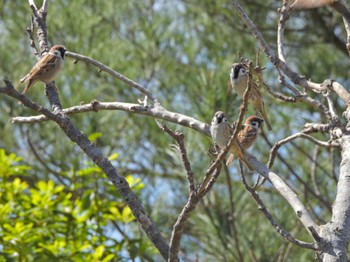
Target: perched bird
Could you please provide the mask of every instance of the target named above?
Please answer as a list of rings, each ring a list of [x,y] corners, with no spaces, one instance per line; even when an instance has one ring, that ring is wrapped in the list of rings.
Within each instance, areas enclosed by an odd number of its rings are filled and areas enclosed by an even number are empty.
[[[261,126],[264,121],[263,119],[256,116],[251,116],[246,119],[245,123],[242,128],[239,132],[237,137],[240,144],[244,150],[246,150],[252,146],[252,145],[256,140],[259,133]]]
[[[243,95],[247,87],[248,81],[248,73],[247,68],[244,63],[234,63],[231,68],[230,74],[230,78],[232,87],[237,93],[243,99]],[[252,104],[254,108],[262,117],[266,123],[268,130],[271,130],[271,125],[269,121],[265,111],[263,98],[255,82],[251,81],[252,85],[248,95],[248,102]]]
[[[242,127],[237,136],[238,141],[241,147],[245,150],[249,149],[256,140],[258,136],[261,126],[264,121],[263,119],[256,116],[251,116],[246,119],[245,123]],[[233,162],[234,156],[230,155],[227,161],[229,163]]]
[[[27,75],[20,80],[20,83],[26,82],[26,85],[21,94],[25,94],[31,86],[33,86],[36,82],[41,81],[47,84],[53,81],[58,74],[64,63],[64,58],[66,50],[64,46],[60,45],[56,45],[51,48],[49,52],[42,57],[40,59],[33,67]]]
[[[347,21],[349,24],[350,22],[350,12],[348,9],[341,0],[296,0],[290,5],[291,9],[305,9],[316,8],[327,5],[331,7],[341,14]]]
[[[217,111],[219,112],[216,112],[212,120],[210,129],[211,135],[214,141],[220,148],[224,148],[227,144],[233,132],[233,128],[228,124],[228,121],[225,115],[222,111]],[[229,151],[231,153],[229,157],[230,161],[226,163],[227,165],[233,161],[234,157],[235,156],[239,156],[238,157],[247,167],[248,168],[253,171],[254,170],[250,163],[247,161],[244,155],[244,150],[242,146],[238,143],[238,139],[237,137]]]

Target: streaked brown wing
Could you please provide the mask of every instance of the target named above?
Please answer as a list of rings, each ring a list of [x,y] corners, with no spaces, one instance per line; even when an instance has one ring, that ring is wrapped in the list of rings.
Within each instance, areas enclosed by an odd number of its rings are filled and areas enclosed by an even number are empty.
[[[56,59],[55,57],[49,54],[41,58],[33,67],[29,73],[29,77],[32,78],[39,78],[39,76],[56,67],[56,62],[55,64]]]
[[[247,149],[253,144],[257,137],[257,130],[254,128],[250,126],[244,126],[240,132],[239,131],[238,138],[239,142],[244,149]]]

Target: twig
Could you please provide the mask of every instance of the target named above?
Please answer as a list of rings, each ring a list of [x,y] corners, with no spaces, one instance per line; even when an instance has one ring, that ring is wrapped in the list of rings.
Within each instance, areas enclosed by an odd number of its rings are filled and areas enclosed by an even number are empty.
[[[191,213],[195,208],[200,198],[198,196],[195,191],[194,191],[190,193],[188,200],[186,204],[179,215],[175,224],[174,224],[171,238],[170,243],[169,253],[169,257],[168,261],[171,262],[177,262],[178,260],[177,253],[178,255],[181,237],[184,229],[185,223],[188,219]]]
[[[186,149],[184,143],[184,135],[177,131],[175,132],[169,129],[164,123],[160,123],[156,121],[158,126],[165,132],[175,139],[178,145],[181,156],[182,161],[187,174],[187,178],[189,182],[189,197],[187,202],[177,220],[173,227],[173,229],[170,241],[169,251],[169,255],[168,262],[178,261],[178,254],[179,250],[180,242],[185,225],[185,223],[188,219],[191,213],[195,208],[199,200],[199,198],[195,190],[194,179],[193,171],[192,170],[191,165],[188,159]]]
[[[49,167],[45,160],[43,159],[37,151],[30,138],[28,132],[26,134],[26,139],[29,146],[35,157],[40,163],[48,172],[52,174],[58,179],[60,183],[66,186],[67,186],[66,182],[62,179],[60,173],[56,171]]]
[[[301,99],[300,95],[296,96],[293,96],[289,97],[281,94],[272,90],[269,85],[264,82],[263,79],[262,75],[262,71],[261,69],[259,70],[255,70],[255,73],[256,71],[258,77],[258,81],[259,85],[263,85],[270,95],[271,95],[275,98],[285,102],[290,102],[294,103]],[[300,94],[299,93],[299,91],[297,89],[296,92],[293,88],[294,93]]]
[[[39,12],[39,11],[34,2],[34,0],[28,0],[30,7],[31,8],[37,23],[37,36],[41,52],[41,56],[45,54],[49,49],[48,47],[47,36],[46,17],[47,13]]]
[[[278,23],[277,38],[278,53],[279,59],[280,59],[284,62],[286,62],[284,54],[284,30],[286,21],[289,19],[288,10],[289,12],[289,7],[288,0],[283,0],[283,4],[280,10],[279,9],[280,14],[280,18]]]
[[[324,92],[334,92],[344,101],[347,106],[349,106],[350,100],[350,94],[347,90],[346,88],[345,88],[339,83],[334,80],[330,79],[326,79],[321,85],[323,89],[321,90],[322,94]]]
[[[269,160],[267,165],[270,167],[273,165],[274,159],[275,159],[277,150],[283,145],[297,138],[304,138],[309,140],[317,145],[325,147],[337,147],[340,145],[339,144],[333,141],[330,141],[326,142],[318,140],[315,138],[307,134],[300,132],[297,133],[279,141],[275,143],[275,144],[271,150]]]
[[[269,170],[269,169],[254,158],[250,158],[250,162],[253,166],[257,172],[270,181],[276,189],[285,199],[293,209],[301,222],[311,235],[313,235],[309,230],[310,227],[314,228],[318,233],[320,229],[317,224],[313,220],[309,212],[297,196],[284,181],[284,180],[274,173]]]
[[[331,177],[337,184],[338,180],[336,172],[336,165],[335,156],[335,152],[334,148],[331,148],[330,151],[331,155],[330,159],[331,157],[331,169],[332,169],[331,171],[332,175]]]
[[[271,95],[275,98],[285,102],[288,102],[295,103],[302,99],[301,98],[300,96],[291,96],[289,97],[284,95],[277,92],[275,92],[264,82],[262,82],[262,84],[268,92]],[[259,83],[261,83],[260,80]]]
[[[34,52],[34,55],[38,58],[39,58],[38,55],[39,53],[37,48],[35,44],[33,33],[34,33],[34,18],[35,17],[31,16],[31,23],[29,28],[28,26],[26,30],[30,41],[30,45],[32,48]]]
[[[328,104],[329,111],[332,117],[331,125],[332,123],[335,126],[341,126],[341,124],[337,114],[336,114],[334,105],[332,100],[329,93],[328,95],[327,93],[326,97]]]
[[[43,0],[43,3],[41,8],[41,12],[46,13],[47,13],[48,8],[48,4],[49,0]]]
[[[32,8],[32,12],[33,12],[35,17],[36,17],[40,16],[38,14],[38,8],[37,8],[35,3],[34,0],[28,0],[31,10]]]
[[[145,95],[154,102],[156,103],[157,99],[152,95],[153,94],[141,85],[128,78],[116,71],[98,61],[86,56],[80,54],[67,51],[66,56],[74,58],[78,60],[82,60],[83,61],[91,64],[97,67],[102,71],[106,72],[112,76],[122,81],[128,85],[135,88]]]
[[[287,162],[285,158],[281,156],[281,154],[277,151],[276,155],[281,162],[286,166],[288,170],[297,180],[299,182],[302,184],[306,191],[310,192],[317,200],[321,203],[331,212],[331,206],[323,197],[323,195],[318,195],[313,191],[308,182],[304,181],[291,165]],[[295,186],[292,184],[288,183],[288,186],[293,190],[299,194],[303,194],[302,193],[299,188]],[[272,145],[271,143],[266,136],[267,135],[263,135],[263,136],[265,140],[272,149]],[[263,182],[260,183],[259,186],[264,183],[266,178],[264,178]],[[258,187],[255,184],[253,188],[254,188]],[[300,147],[296,149],[300,150]],[[269,165],[268,168],[272,168]],[[288,177],[285,178],[288,179]]]
[[[270,223],[282,237],[286,239],[292,243],[301,247],[313,250],[318,250],[318,247],[316,243],[309,243],[302,241],[299,240],[295,238],[289,233],[285,230],[274,220],[272,216],[269,212],[258,194],[255,190],[248,186],[248,185],[243,174],[243,167],[241,163],[239,165],[241,179],[244,185],[247,190],[252,196],[257,203],[258,205],[258,209],[263,212],[263,213]]]
[[[224,167],[225,176],[226,174],[227,187],[229,194],[229,205],[230,209],[229,211],[230,213],[229,218],[230,226],[232,231],[234,242],[235,250],[236,248],[239,257],[239,261],[244,261],[244,257],[240,248],[240,242],[238,237],[239,235],[236,225],[235,210],[235,204],[233,198],[233,190],[232,181],[227,166]]]
[[[305,148],[307,148],[302,144],[300,145],[295,142],[296,141],[291,141],[292,146],[296,148],[297,150],[303,154],[311,161],[315,160],[314,159],[314,157],[307,152]],[[315,167],[319,169],[323,172],[323,174],[330,177],[331,175],[326,169],[326,168],[321,165],[322,161],[319,161],[315,163]],[[316,146],[320,147],[317,145],[316,145]]]
[[[314,150],[312,158],[311,173],[311,180],[314,188],[315,194],[320,195],[321,195],[316,179],[316,178],[317,160],[319,152],[319,147],[317,144],[314,149]]]
[[[175,132],[169,129],[164,123],[160,123],[159,121],[156,121],[158,126],[165,132],[175,139],[178,145],[179,145],[179,149],[184,167],[186,171],[188,182],[189,180],[189,193],[193,192],[195,191],[194,178],[194,177],[190,162],[188,158],[186,149],[184,143],[184,136],[182,132],[176,131]]]
[[[169,111],[165,109],[159,105],[152,107],[145,106],[138,104],[118,102],[100,102],[94,99],[91,103],[72,107],[68,108],[62,110],[62,113],[68,115],[87,112],[97,112],[100,110],[119,110],[138,114],[151,116],[187,127],[191,128],[205,135],[210,136],[210,126],[207,124],[196,119],[192,117]],[[39,122],[49,121],[50,119],[43,115],[37,115],[39,116],[18,117],[14,117],[10,119],[10,123],[21,124],[29,124]]]
[[[330,131],[331,127],[331,125],[330,124],[312,123],[307,123],[304,125],[304,129],[301,132],[305,134],[312,133],[322,132],[323,133],[328,133]]]

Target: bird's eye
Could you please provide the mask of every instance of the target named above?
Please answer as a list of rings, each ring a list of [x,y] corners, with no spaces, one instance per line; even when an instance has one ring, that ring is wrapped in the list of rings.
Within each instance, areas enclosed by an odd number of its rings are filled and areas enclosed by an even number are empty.
[[[257,127],[255,128],[259,128],[259,122],[255,121],[252,121],[252,126]]]
[[[246,71],[243,67],[241,70],[242,75],[243,74],[247,73],[246,72]]]
[[[227,123],[228,123],[228,122],[227,118],[223,118],[222,122]]]

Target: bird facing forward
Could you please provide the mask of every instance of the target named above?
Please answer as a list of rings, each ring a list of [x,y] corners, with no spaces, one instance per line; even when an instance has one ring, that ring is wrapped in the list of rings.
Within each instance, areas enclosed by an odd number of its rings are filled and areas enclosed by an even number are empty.
[[[65,47],[61,45],[56,45],[51,48],[49,52],[40,58],[39,60],[33,67],[27,75],[20,80],[20,83],[26,82],[26,85],[21,94],[25,94],[31,86],[33,86],[36,82],[41,81],[47,84],[53,81],[58,74],[64,63],[64,58],[66,50],[67,51]]]
[[[232,88],[236,91],[238,95],[242,98],[247,87],[248,81],[248,71],[246,65],[243,63],[234,63],[231,68],[230,75],[230,79]],[[268,130],[271,130],[271,125],[268,119],[267,115],[265,111],[263,98],[255,82],[251,81],[252,85],[249,92],[248,97],[248,102],[252,104],[254,108],[262,117],[266,123]]]
[[[252,166],[247,160],[244,155],[244,151],[250,147],[253,144],[257,137],[259,129],[264,119],[254,116],[250,116],[246,121],[243,127],[239,132],[237,137],[229,151],[230,155],[226,164],[230,164],[236,155],[252,172],[254,169]],[[228,121],[225,115],[222,111],[217,111],[212,120],[210,129],[211,135],[214,141],[220,148],[224,148],[227,144],[231,136],[232,136],[234,127],[232,128],[228,123]]]

